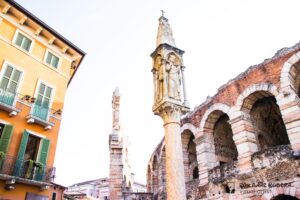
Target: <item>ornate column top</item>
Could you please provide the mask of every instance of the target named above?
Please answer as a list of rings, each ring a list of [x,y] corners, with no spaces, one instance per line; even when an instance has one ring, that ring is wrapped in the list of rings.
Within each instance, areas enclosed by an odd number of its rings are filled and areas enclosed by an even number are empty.
[[[157,48],[160,44],[164,44],[165,43],[170,45],[174,47],[176,47],[175,42],[173,35],[172,30],[169,23],[168,24],[168,19],[162,15],[159,19],[159,25],[157,35],[157,40],[156,44]]]

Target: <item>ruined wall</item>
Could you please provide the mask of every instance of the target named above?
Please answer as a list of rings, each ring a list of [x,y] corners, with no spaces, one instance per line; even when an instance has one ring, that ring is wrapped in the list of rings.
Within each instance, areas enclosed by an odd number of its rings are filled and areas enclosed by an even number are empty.
[[[188,199],[276,199],[292,197],[300,199],[300,168],[299,164],[300,146],[300,102],[299,98],[300,74],[300,45],[296,43],[294,47],[283,49],[277,52],[273,58],[269,59],[258,65],[251,67],[246,71],[219,88],[218,93],[212,97],[208,97],[206,101],[197,107],[182,120],[182,138],[186,185]],[[155,150],[149,162],[148,179],[152,178],[156,174],[152,164],[154,156],[161,160],[160,151],[162,142]],[[195,167],[191,165],[195,160],[198,164],[197,168],[199,177],[194,179]],[[163,199],[163,194],[155,192],[152,188],[154,198]],[[191,142],[187,130],[194,136],[195,148]],[[149,190],[153,185],[152,181],[148,180]],[[196,147],[196,159],[193,151]]]

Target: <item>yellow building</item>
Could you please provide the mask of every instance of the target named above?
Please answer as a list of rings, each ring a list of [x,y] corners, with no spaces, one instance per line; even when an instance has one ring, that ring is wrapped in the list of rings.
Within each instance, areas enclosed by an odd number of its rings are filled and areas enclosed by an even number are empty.
[[[53,166],[61,118],[60,118],[63,107],[66,90],[78,68],[85,54],[84,52],[24,8],[12,0],[0,0],[0,199],[24,200],[25,199],[56,199],[57,194],[53,192],[51,182],[55,176],[55,169]]]

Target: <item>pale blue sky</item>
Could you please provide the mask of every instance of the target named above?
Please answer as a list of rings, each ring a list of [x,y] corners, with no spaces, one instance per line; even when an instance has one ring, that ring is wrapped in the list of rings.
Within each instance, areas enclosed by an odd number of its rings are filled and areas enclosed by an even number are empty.
[[[208,95],[214,95],[219,87],[245,70],[251,65],[257,64],[274,55],[276,51],[286,46],[291,46],[300,41],[299,12],[300,2],[296,0],[211,0],[207,1],[193,0],[186,1],[174,0],[154,0],[150,1],[132,0],[91,0],[87,1],[71,0],[53,0],[49,1],[33,0],[16,0],[23,6],[82,49],[87,53],[86,57],[68,89],[65,104],[56,157],[57,177],[56,182],[67,186],[74,183],[108,176],[109,159],[108,136],[111,131],[112,112],[111,107],[111,99],[114,88],[118,85],[122,94],[121,101],[121,120],[123,132],[131,137],[131,162],[138,182],[145,183],[147,162],[151,154],[163,135],[162,120],[151,112],[153,96],[152,75],[151,71],[152,61],[149,55],[155,50],[156,34],[161,9],[165,10],[165,16],[169,19],[177,47],[185,51],[184,58],[186,73],[187,94],[192,108],[202,103]]]

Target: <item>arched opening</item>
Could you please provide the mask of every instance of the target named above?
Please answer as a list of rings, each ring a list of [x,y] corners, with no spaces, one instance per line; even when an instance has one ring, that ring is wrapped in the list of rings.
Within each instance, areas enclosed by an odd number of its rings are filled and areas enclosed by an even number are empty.
[[[229,121],[229,119],[228,115],[224,113],[220,113],[220,111],[215,111],[217,112],[213,114],[218,114],[219,116],[214,126],[213,133],[214,139],[215,155],[216,155],[220,165],[236,160],[238,155],[237,149],[235,144],[233,140],[233,135],[232,131],[231,126],[228,121]]]
[[[194,180],[199,178],[199,172],[198,167],[195,167],[193,170],[193,178]]]
[[[197,178],[194,178],[194,172],[196,166],[198,171],[197,153],[196,150],[196,145],[194,141],[195,138],[192,132],[188,130],[184,130],[182,134],[182,139],[183,157],[184,161],[185,177],[185,181],[187,182]]]
[[[158,191],[158,163],[157,158],[155,155],[153,159],[152,174],[152,189],[153,193],[157,193]]]
[[[279,145],[283,145],[290,144],[286,129],[280,111],[279,107],[276,102],[275,96],[265,96],[255,101],[250,111],[250,117],[255,129],[257,137],[259,147],[261,150],[266,148],[275,146]],[[259,96],[261,93],[257,92],[249,96]]]
[[[272,198],[271,200],[300,200],[298,198],[288,195],[281,194],[277,196]]]

